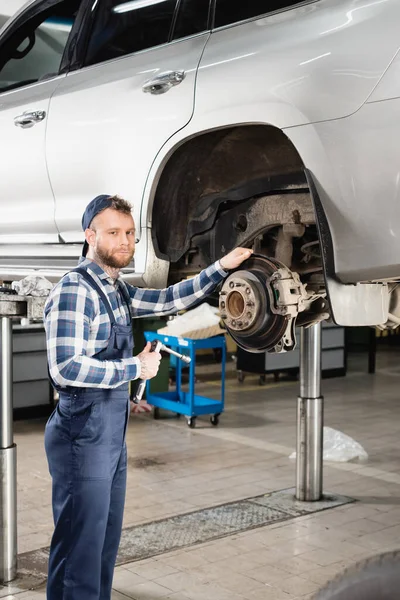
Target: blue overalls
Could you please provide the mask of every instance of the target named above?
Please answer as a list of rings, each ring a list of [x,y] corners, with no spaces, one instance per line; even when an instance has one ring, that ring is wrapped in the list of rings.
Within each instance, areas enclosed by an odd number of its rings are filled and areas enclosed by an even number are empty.
[[[114,389],[72,387],[59,389],[60,395],[57,407],[49,419],[45,432],[45,448],[53,484],[53,512],[55,527],[50,550],[47,600],[110,600],[113,574],[121,533],[125,498],[127,458],[125,436],[130,410],[128,383]],[[111,332],[107,347],[94,356],[100,360],[113,360],[132,356],[133,345],[132,319],[128,325],[117,324],[110,304],[104,292],[85,269],[75,268],[97,292],[106,306],[111,325]],[[129,308],[130,299],[121,287],[121,292]]]

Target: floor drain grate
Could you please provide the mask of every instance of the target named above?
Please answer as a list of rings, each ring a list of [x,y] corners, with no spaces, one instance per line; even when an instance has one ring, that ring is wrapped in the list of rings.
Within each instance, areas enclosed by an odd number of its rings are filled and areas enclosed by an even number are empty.
[[[123,530],[117,564],[122,564],[155,556],[174,550],[209,541],[251,529],[340,506],[355,501],[349,497],[334,495],[325,495],[323,501],[310,503],[297,501],[294,496],[295,489],[288,489],[240,501],[200,510],[185,514],[127,528]],[[36,577],[43,577],[47,570],[48,548],[23,554],[19,558],[19,567],[25,573],[30,573]]]
[[[233,504],[225,505],[171,518],[145,525],[137,526],[124,530],[120,546],[119,561],[128,562],[133,559],[141,559],[224,536],[287,518],[285,514],[277,510],[248,501],[244,501]]]

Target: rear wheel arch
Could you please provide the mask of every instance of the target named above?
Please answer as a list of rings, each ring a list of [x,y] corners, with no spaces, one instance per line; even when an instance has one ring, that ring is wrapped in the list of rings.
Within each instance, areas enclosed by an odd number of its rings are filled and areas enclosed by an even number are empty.
[[[259,234],[257,225],[262,232],[263,226],[268,227],[302,219],[300,215],[290,215],[290,206],[283,206],[289,194],[303,194],[302,203],[308,202],[307,220],[314,209],[309,192],[309,184],[302,159],[292,142],[281,129],[268,124],[243,124],[204,132],[180,143],[170,154],[157,178],[151,217],[153,241],[157,256],[175,263],[192,251],[191,246],[196,245],[202,236],[212,237],[211,233],[221,215],[231,214],[232,227],[238,234],[232,236],[232,243],[248,243],[250,238]],[[263,224],[261,217],[250,225],[246,221],[246,212],[257,203],[262,203],[267,213],[269,204],[274,215]],[[214,260],[221,248],[210,248],[203,260]],[[260,216],[260,209],[255,213]]]
[[[257,252],[279,261],[298,274],[302,282],[311,290],[326,290],[331,306],[333,319],[340,325],[374,325],[387,322],[387,292],[373,283],[369,285],[345,285],[338,281],[335,272],[333,243],[328,221],[318,193],[318,181],[307,168],[294,144],[281,129],[267,124],[236,124],[228,127],[203,132],[182,141],[169,152],[153,181],[152,205],[149,205],[154,262],[163,258],[165,267],[169,266],[169,282],[172,283],[197,272],[238,245],[252,247]],[[359,310],[360,302],[366,303],[365,313],[360,321]],[[347,313],[342,311],[344,293]]]

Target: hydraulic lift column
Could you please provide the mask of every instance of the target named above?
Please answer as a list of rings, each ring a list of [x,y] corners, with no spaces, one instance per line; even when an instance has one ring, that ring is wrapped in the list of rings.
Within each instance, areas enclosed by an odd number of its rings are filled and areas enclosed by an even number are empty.
[[[0,422],[0,557],[0,584],[9,582],[15,579],[17,571],[17,487],[16,470],[17,466],[16,453],[16,446],[13,440],[13,379],[12,358],[13,354],[12,339],[12,318],[4,315],[1,319],[1,371]]]
[[[0,584],[8,583],[17,577],[17,457],[16,446],[13,440],[13,346],[12,317],[26,317],[34,322],[42,320],[46,297],[27,297],[15,295],[11,293],[0,293],[1,345],[1,366],[0,375],[1,379],[0,412]]]
[[[297,417],[296,493],[296,498],[301,501],[317,501],[322,498],[323,484],[323,406],[324,400],[321,394],[321,322],[308,328],[301,328],[300,367],[300,397],[298,398]]]

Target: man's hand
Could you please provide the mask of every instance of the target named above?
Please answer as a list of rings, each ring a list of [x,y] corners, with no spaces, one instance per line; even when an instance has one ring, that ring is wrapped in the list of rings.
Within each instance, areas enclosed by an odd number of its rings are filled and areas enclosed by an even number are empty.
[[[135,402],[130,401],[131,410],[131,414],[145,413],[149,413],[152,411],[152,407],[144,400],[141,400],[139,404],[133,403]]]
[[[237,268],[243,262],[250,257],[253,252],[251,249],[248,249],[240,247],[236,248],[221,259],[220,260],[221,267],[225,270],[229,270]]]
[[[156,376],[158,372],[161,359],[161,354],[158,352],[150,352],[151,348],[151,344],[149,341],[146,346],[142,352],[137,357],[140,361],[141,367],[141,371],[140,378],[143,380],[147,380],[152,378]]]

